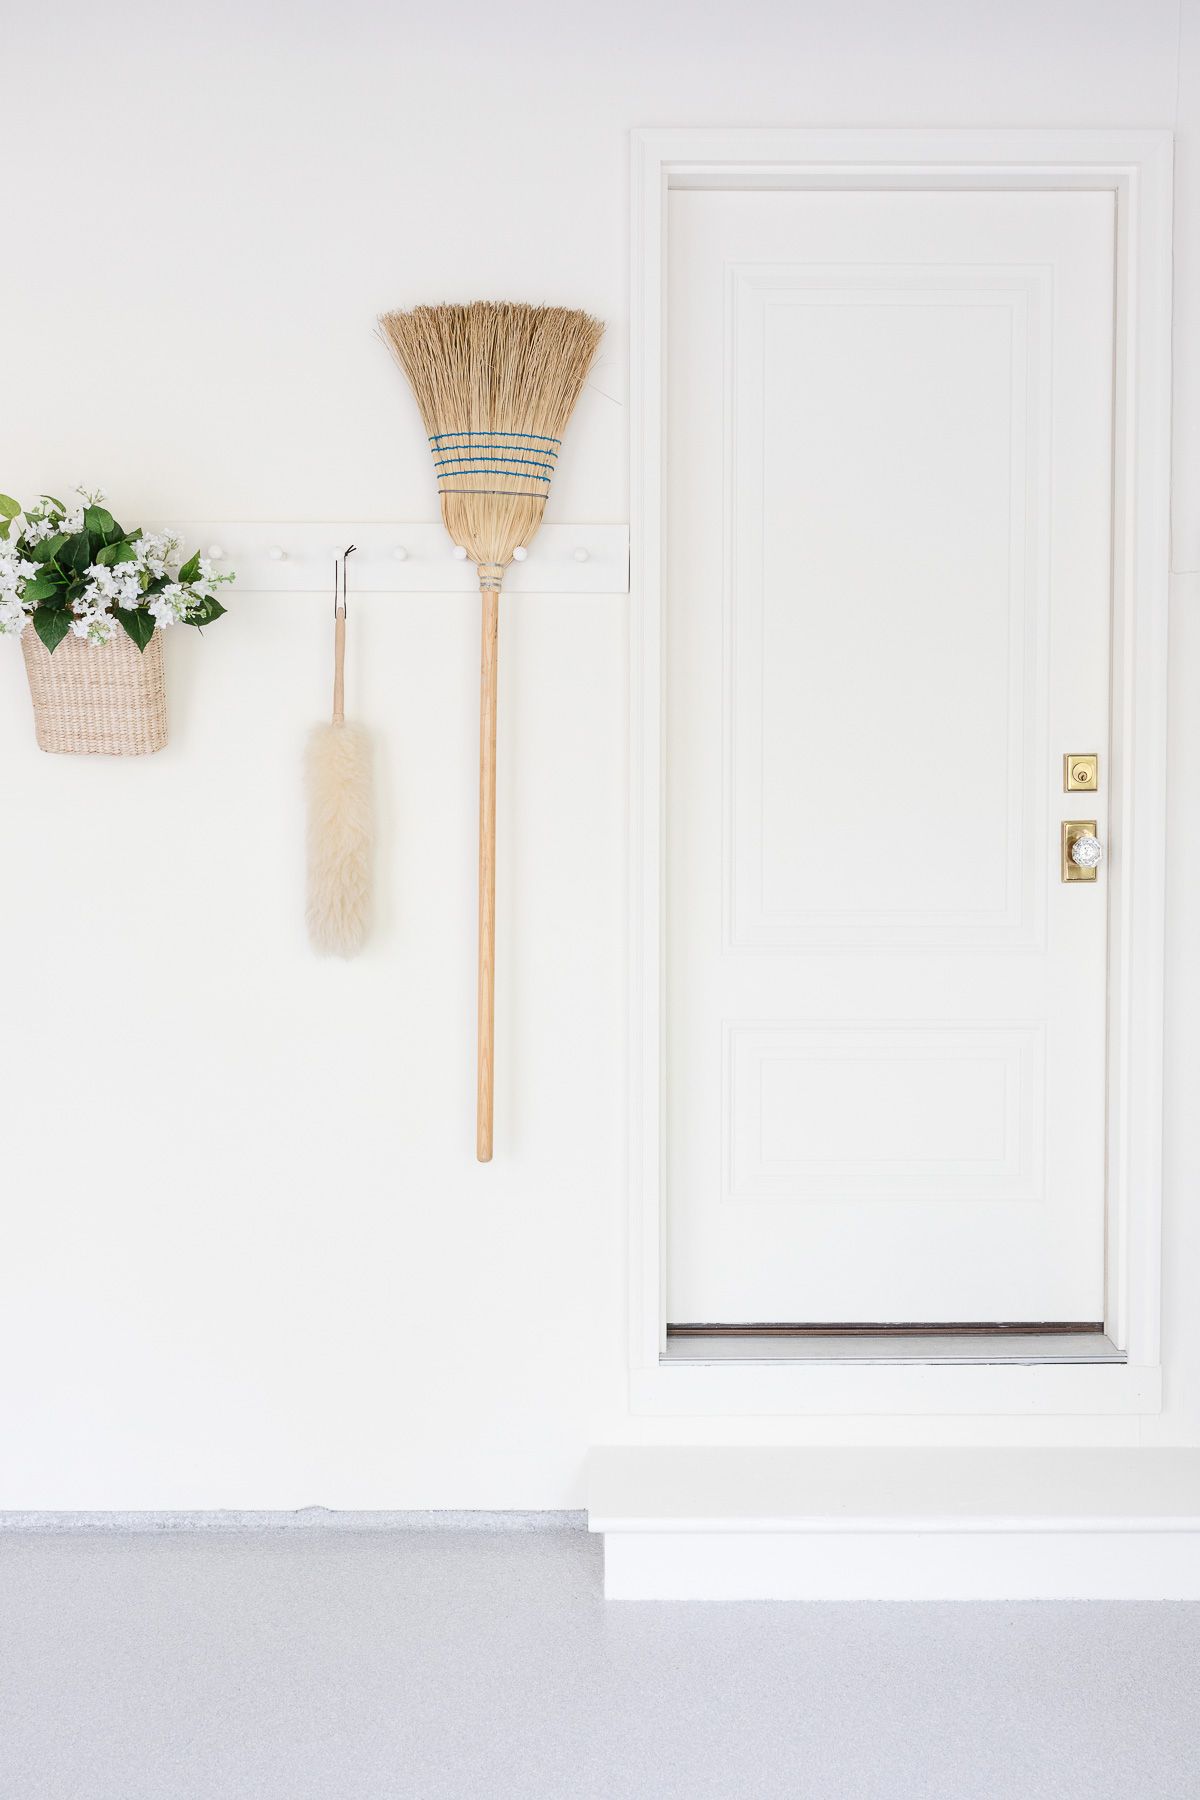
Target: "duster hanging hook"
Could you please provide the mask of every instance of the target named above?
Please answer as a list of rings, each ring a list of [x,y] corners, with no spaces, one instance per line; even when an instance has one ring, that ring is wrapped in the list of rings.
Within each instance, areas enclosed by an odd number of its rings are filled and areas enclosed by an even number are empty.
[[[345,563],[348,556],[356,551],[357,546],[352,544],[343,551],[335,554],[334,609],[335,619],[339,614],[343,617],[348,616]],[[339,599],[339,566],[340,568],[341,591]]]

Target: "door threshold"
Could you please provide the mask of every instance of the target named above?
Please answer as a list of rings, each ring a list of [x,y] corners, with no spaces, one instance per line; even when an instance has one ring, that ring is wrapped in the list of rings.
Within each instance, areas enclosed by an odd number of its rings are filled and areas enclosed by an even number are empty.
[[[1092,1327],[1021,1330],[1010,1325],[991,1328],[945,1328],[906,1331],[889,1328],[880,1330],[804,1328],[730,1331],[669,1326],[666,1346],[660,1357],[661,1363],[758,1364],[798,1363],[925,1364],[1125,1364],[1126,1355],[1101,1328]]]

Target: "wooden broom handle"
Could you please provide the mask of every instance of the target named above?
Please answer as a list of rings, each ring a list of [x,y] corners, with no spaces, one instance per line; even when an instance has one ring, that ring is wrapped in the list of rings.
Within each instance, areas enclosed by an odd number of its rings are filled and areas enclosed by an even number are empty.
[[[335,615],[335,654],[332,721],[335,725],[344,723],[344,675],[345,657],[346,615],[344,611],[337,611]]]
[[[477,1080],[477,1160],[483,1162],[491,1161],[493,1145],[495,906],[497,677],[499,591],[482,591],[480,714],[478,993]]]

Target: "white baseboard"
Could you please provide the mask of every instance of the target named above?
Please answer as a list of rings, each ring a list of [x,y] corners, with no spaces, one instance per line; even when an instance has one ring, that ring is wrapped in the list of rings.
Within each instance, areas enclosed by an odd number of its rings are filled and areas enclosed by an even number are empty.
[[[1032,1599],[1143,1600],[1200,1600],[1200,1532],[1004,1532],[920,1533],[713,1532],[605,1534],[605,1595],[616,1600],[1003,1601]]]

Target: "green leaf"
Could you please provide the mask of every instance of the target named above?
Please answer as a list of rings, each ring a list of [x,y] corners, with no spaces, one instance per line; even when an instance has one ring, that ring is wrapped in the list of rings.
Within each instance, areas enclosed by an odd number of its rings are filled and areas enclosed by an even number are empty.
[[[155,630],[155,622],[151,614],[145,609],[114,608],[115,615],[143,654]]]
[[[186,616],[184,622],[195,627],[201,627],[214,621],[226,613],[227,609],[215,598],[206,597],[199,600]]]
[[[21,511],[20,503],[8,495],[0,493],[0,517],[11,519]]]
[[[65,598],[65,588],[63,580],[56,570],[44,569],[24,585],[23,598],[35,602],[43,602]]]
[[[28,551],[29,558],[35,562],[46,564],[51,563],[56,557],[58,553],[69,541],[66,535],[60,533],[41,540]]]
[[[148,570],[142,570],[141,583],[143,593],[148,599],[163,591],[170,583],[169,576],[150,577]]]
[[[65,513],[68,510],[64,502],[49,494],[42,494],[39,498],[49,501],[61,512]]]
[[[67,612],[43,608],[39,608],[32,614],[35,631],[49,652],[53,653],[56,648],[70,629],[70,616]]]
[[[136,549],[131,541],[124,539],[118,542],[110,542],[96,554],[95,563],[104,566],[110,566],[135,561],[137,556]]]
[[[125,535],[106,508],[93,504],[87,506],[84,511],[84,528],[93,537],[99,540],[100,547],[116,543]]]
[[[91,547],[87,531],[82,531],[68,539],[56,559],[60,567],[81,574],[91,566]]]
[[[188,561],[181,566],[177,579],[182,585],[196,580],[200,574],[200,554],[197,550]]]

